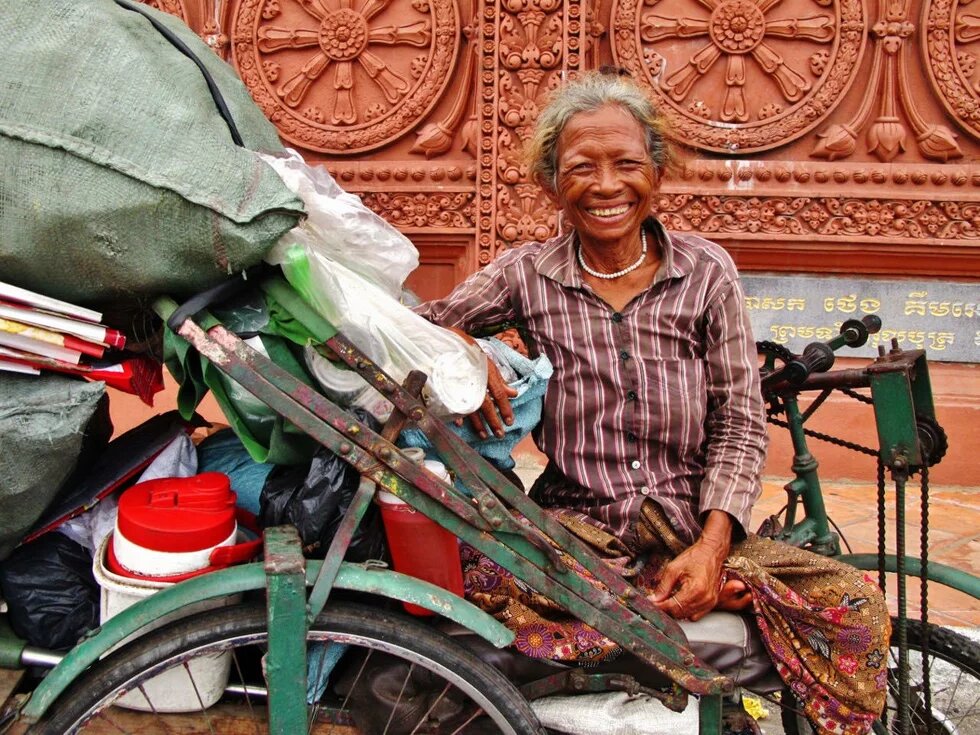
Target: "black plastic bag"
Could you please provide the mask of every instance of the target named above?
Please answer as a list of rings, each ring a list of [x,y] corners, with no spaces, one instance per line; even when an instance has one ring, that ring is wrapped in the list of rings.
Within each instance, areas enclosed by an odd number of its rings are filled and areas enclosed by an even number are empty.
[[[307,557],[324,558],[361,480],[358,471],[322,445],[315,454],[309,467],[277,466],[267,477],[260,496],[259,522],[263,528],[287,524],[294,525],[298,531]],[[357,528],[345,558],[351,561],[385,558],[385,541],[377,507],[372,504]],[[374,428],[377,423],[364,411],[354,410],[355,417]]]
[[[47,649],[60,650],[73,647],[83,635],[99,624],[99,588],[92,572],[92,557],[84,547],[60,533],[49,533],[32,542],[19,547],[0,565],[0,588],[8,606],[8,618],[13,632],[32,645]]]

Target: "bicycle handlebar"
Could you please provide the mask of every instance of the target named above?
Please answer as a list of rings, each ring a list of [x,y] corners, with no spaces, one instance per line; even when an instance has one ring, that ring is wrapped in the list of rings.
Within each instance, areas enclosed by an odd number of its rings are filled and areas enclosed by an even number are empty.
[[[860,319],[849,319],[842,324],[839,335],[826,342],[814,342],[807,345],[801,354],[788,361],[784,367],[765,376],[761,382],[764,388],[777,383],[786,382],[794,386],[799,386],[813,373],[827,372],[834,365],[835,359],[834,351],[843,346],[860,347],[866,343],[870,334],[878,333],[882,324],[881,319],[875,315],[868,315]]]

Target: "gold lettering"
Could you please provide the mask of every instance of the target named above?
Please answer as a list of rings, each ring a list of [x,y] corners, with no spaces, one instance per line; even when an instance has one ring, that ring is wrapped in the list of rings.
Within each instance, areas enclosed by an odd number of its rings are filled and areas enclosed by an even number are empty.
[[[914,291],[909,293],[909,297],[906,301],[904,311],[905,315],[919,314],[925,316],[926,303],[923,299],[929,294],[925,291]]]
[[[860,301],[859,307],[862,312],[866,314],[874,314],[878,312],[881,305],[880,300],[872,298],[865,298]]]
[[[809,339],[813,337],[816,331],[814,327],[810,326],[801,326],[797,328],[797,337]]]
[[[796,328],[789,325],[774,325],[770,327],[771,334],[773,335],[773,341],[779,344],[786,344],[790,339],[796,335]]]
[[[947,346],[953,345],[955,338],[955,334],[951,332],[928,332],[927,337],[930,341],[928,349],[939,351],[945,350]]]
[[[842,312],[847,313],[852,313],[856,311],[857,305],[856,306],[857,298],[855,295],[851,295],[843,297],[837,299],[837,309]]]
[[[947,316],[950,312],[950,304],[947,300],[943,302],[929,302],[929,311],[932,316]]]
[[[801,298],[788,298],[786,304],[787,310],[797,310],[801,311],[805,310],[805,299]]]
[[[926,336],[924,331],[908,331],[908,341],[918,349],[922,349],[925,341]]]
[[[835,299],[832,297],[828,297],[824,299],[824,310],[829,313],[834,311],[835,307]]]
[[[817,339],[826,341],[831,339],[838,333],[833,329],[825,327],[820,327],[815,330],[815,334]]]
[[[750,296],[745,297],[746,308],[749,310],[755,310],[760,308],[760,300],[758,297]]]

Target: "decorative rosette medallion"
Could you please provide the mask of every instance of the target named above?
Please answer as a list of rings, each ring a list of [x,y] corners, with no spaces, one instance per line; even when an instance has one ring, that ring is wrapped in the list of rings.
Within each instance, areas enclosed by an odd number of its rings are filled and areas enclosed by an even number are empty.
[[[968,0],[923,0],[923,15],[925,32],[920,35],[931,81],[948,112],[965,131],[976,137],[980,137],[980,71],[977,67],[980,56],[980,3],[972,3]]]
[[[701,149],[738,155],[774,148],[796,139],[819,124],[841,100],[854,79],[865,46],[867,17],[861,0],[616,0],[613,10],[612,50],[617,63],[649,86],[679,139]]]
[[[286,139],[302,147],[330,154],[350,154],[377,148],[412,130],[429,112],[448,84],[460,45],[459,16],[455,0],[245,0],[238,5],[233,36],[233,58],[241,76],[257,103]]]

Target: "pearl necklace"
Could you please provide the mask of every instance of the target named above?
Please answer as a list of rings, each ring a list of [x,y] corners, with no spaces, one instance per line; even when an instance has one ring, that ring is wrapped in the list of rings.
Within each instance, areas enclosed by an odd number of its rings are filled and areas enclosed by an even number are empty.
[[[585,272],[594,277],[608,280],[615,279],[630,273],[638,268],[644,263],[647,253],[647,243],[645,230],[641,229],[641,253],[639,259],[631,265],[619,271],[612,273],[601,273],[590,268],[585,262],[580,244],[577,250],[577,255],[578,263]]]

